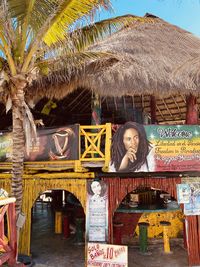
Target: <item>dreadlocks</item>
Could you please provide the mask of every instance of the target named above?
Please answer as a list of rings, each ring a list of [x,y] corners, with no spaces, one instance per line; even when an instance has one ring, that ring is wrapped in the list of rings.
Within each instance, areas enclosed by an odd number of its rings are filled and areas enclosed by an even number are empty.
[[[123,141],[124,135],[126,130],[133,128],[134,129],[138,132],[139,139],[139,143],[138,148],[136,154],[136,158],[137,159],[132,162],[129,160],[127,168],[122,171],[128,171],[132,172],[140,169],[143,164],[146,163],[148,168],[147,160],[146,158],[150,150],[150,144],[148,140],[147,139],[145,130],[143,125],[139,124],[135,122],[128,122],[123,125],[119,127],[119,128],[114,135],[112,140],[111,153],[111,164],[113,164],[117,172],[119,170],[121,162],[127,151],[125,148]]]

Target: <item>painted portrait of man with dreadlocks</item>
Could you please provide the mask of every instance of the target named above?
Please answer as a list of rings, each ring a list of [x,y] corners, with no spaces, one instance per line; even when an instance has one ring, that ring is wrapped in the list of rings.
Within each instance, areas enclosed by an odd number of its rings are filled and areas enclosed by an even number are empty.
[[[128,122],[121,126],[120,126],[113,136],[111,150],[111,161],[109,171],[112,172],[143,172],[154,171],[155,166],[154,157],[154,151],[153,147],[147,139],[147,138],[144,126],[135,122]]]

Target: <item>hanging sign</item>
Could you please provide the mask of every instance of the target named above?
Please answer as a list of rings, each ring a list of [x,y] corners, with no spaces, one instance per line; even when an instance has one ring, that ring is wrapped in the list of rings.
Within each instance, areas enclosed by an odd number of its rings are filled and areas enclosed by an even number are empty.
[[[79,125],[70,125],[65,127],[43,129],[37,131],[37,141],[34,147],[30,148],[30,152],[28,156],[25,152],[25,161],[38,161],[61,160],[74,160],[79,159]],[[8,161],[8,162],[12,160],[12,133],[8,132],[2,132],[0,135],[0,161]]]
[[[92,243],[88,243],[87,254],[87,267],[128,267],[128,253],[127,246],[112,245],[106,244]]]
[[[184,204],[184,214],[188,216],[191,215],[200,215],[200,182],[192,182],[185,184],[185,183],[177,185],[177,190],[178,202]]]
[[[107,188],[107,184],[103,181],[94,180],[92,181],[88,181],[87,186],[87,196],[86,215],[87,213],[86,220],[86,235],[88,242],[105,242],[107,241],[108,233],[108,203]]]
[[[134,122],[128,122],[123,125],[119,126],[113,135],[111,149],[111,159],[109,169],[110,172],[156,172],[179,171],[200,171],[200,125],[148,125],[144,126]]]
[[[191,183],[190,185],[189,183],[190,191],[189,203],[185,203],[184,206],[184,214],[188,216],[189,215],[200,215],[200,183]]]

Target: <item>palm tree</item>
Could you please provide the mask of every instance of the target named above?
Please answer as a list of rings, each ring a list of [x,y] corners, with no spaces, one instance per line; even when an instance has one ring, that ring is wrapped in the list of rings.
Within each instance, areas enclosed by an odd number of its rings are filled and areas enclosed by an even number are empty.
[[[49,77],[54,73],[59,73],[62,69],[62,74],[68,75],[68,80],[73,72],[83,65],[85,61],[106,55],[102,53],[89,52],[86,48],[98,40],[119,29],[128,23],[132,20],[143,20],[143,18],[139,18],[132,16],[127,16],[105,20],[91,25],[86,24],[88,16],[93,17],[95,12],[101,7],[108,9],[110,6],[110,0],[5,0],[1,0],[0,3],[0,94],[0,100],[5,103],[7,111],[12,108],[13,145],[12,166],[12,195],[16,197],[16,212],[18,217],[21,210],[23,193],[22,188],[23,163],[24,159],[24,148],[28,149],[36,137],[36,129],[33,118],[27,99],[27,95],[30,91],[34,82],[45,75]]]

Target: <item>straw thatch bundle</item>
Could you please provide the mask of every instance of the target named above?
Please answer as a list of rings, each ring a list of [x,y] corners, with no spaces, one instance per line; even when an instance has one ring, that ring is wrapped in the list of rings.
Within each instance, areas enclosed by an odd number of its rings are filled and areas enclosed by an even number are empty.
[[[87,88],[101,95],[112,96],[151,94],[162,96],[167,96],[180,93],[185,94],[192,93],[198,95],[200,92],[200,88],[192,86],[189,79],[185,76],[180,78],[176,71],[183,63],[193,59],[195,57],[200,56],[200,39],[188,32],[176,26],[170,24],[154,16],[147,14],[152,17],[152,22],[146,23],[136,22],[119,32],[112,35],[105,40],[90,48],[93,51],[100,51],[110,53],[106,58],[88,63],[85,68],[78,71],[69,79],[66,79],[65,70],[57,76],[47,78],[42,80],[41,83],[35,84],[31,91],[27,92],[27,96],[32,97],[36,95],[41,96],[54,97],[60,99],[79,87]]]

